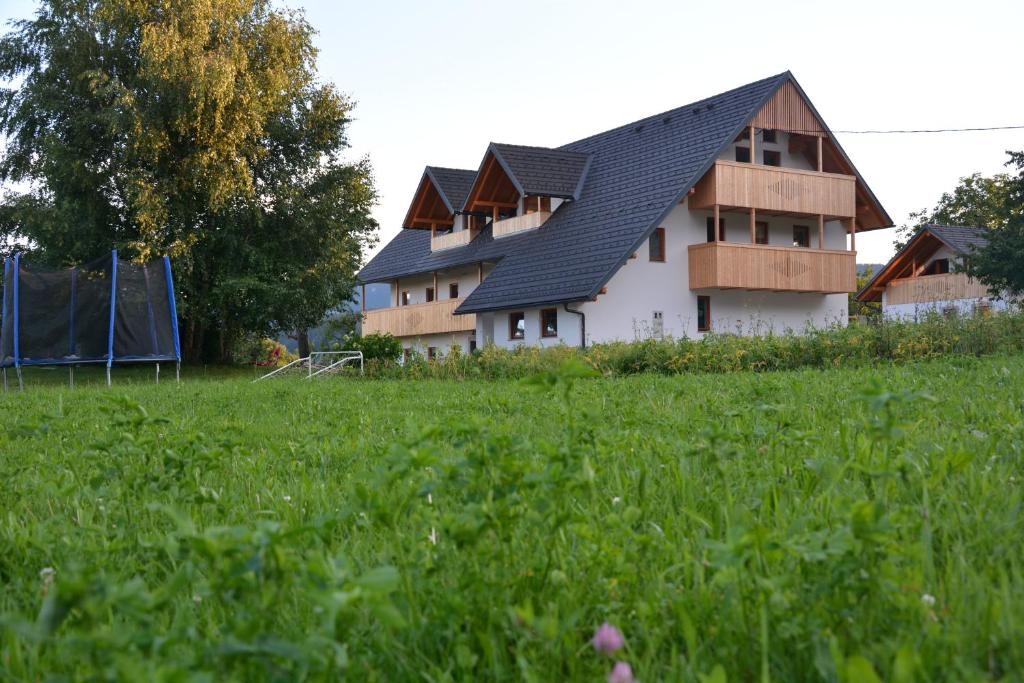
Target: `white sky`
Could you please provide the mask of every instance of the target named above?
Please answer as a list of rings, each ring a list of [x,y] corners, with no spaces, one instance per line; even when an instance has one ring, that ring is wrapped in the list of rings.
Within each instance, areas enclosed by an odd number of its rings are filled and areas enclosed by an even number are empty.
[[[355,2],[282,0],[287,6],[302,7],[318,33],[320,75],[359,101],[350,133],[355,155],[370,155],[381,200],[374,214],[381,225],[381,246],[396,233],[425,164],[476,169],[489,141],[555,146],[790,69],[832,130],[972,127],[1024,124],[1024,86],[1020,32],[1024,19],[1024,1],[927,2],[733,2],[568,0]],[[836,135],[898,226],[914,210],[930,206],[964,174],[1001,172],[1006,149],[1024,149],[1024,130],[930,135]],[[858,235],[859,262],[885,262],[892,255],[892,229]],[[0,0],[0,19],[29,17],[34,3],[26,0]]]

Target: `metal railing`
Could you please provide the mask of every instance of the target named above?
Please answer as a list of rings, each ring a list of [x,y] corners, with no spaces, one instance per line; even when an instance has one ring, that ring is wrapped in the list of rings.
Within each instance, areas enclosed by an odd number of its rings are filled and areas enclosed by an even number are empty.
[[[286,371],[305,370],[307,380],[325,373],[341,369],[347,363],[353,363],[358,360],[361,376],[364,372],[364,359],[361,351],[332,351],[330,352],[313,352],[309,356],[297,359],[285,365],[255,379],[253,382],[262,380],[285,373]]]

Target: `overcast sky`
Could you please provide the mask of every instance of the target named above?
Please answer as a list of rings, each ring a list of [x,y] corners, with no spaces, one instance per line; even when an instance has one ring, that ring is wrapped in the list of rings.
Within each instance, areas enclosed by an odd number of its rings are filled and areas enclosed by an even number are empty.
[[[1024,19],[1024,1],[926,2],[685,2],[528,0],[512,2],[354,2],[286,0],[285,5],[304,8],[318,35],[320,74],[358,101],[351,133],[354,154],[371,157],[381,201],[376,210],[383,244],[396,233],[425,164],[476,169],[489,141],[555,146],[702,98],[781,71],[791,70],[832,130],[903,129],[1024,125],[1024,84],[1020,35]],[[949,134],[836,136],[897,224],[911,211],[930,206],[961,177],[976,172],[991,174],[1003,170],[1006,149],[1024,149],[1024,130]],[[859,262],[885,262],[892,254],[893,229],[858,235]],[[0,19],[29,17],[34,4],[26,0],[0,0]]]

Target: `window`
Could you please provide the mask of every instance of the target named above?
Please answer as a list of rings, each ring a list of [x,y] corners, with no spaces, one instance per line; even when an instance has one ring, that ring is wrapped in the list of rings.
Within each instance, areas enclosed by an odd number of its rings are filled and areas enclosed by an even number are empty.
[[[774,129],[763,129],[763,142],[768,143],[776,143],[777,139],[776,130]]]
[[[449,299],[455,299],[459,298],[459,284],[456,282],[449,284]]]
[[[401,292],[401,305],[406,306],[410,304],[410,292],[406,290]]]
[[[707,241],[710,242],[714,241],[714,221],[713,217],[708,217],[706,221]],[[725,218],[720,216],[719,223],[719,241],[725,241]]]
[[[956,317],[958,313],[958,308],[954,305],[949,305],[942,308],[942,313],[945,317],[950,319]]]
[[[768,229],[768,223],[763,221],[757,221],[755,224],[755,243],[765,245],[769,244]]]
[[[558,337],[557,320],[557,308],[548,308],[541,310],[540,314],[541,332],[542,337]]]
[[[520,340],[525,338],[525,314],[522,312],[509,313],[509,338],[513,340]]]
[[[427,287],[426,290],[426,294],[425,298],[426,302],[433,302],[435,299],[435,291],[433,287]]]
[[[428,361],[434,361],[436,358],[436,347],[427,347],[427,357]]]
[[[649,239],[649,260],[653,262],[665,262],[665,229],[661,227],[657,227],[654,231]]]
[[[750,154],[750,147],[741,147],[737,146],[735,149],[735,161],[744,163],[748,163],[751,161]]]
[[[403,350],[403,364],[406,364],[410,362],[412,357],[412,349],[409,347],[404,347]]]
[[[763,164],[769,166],[774,166],[776,167],[781,166],[781,154],[779,151],[769,150],[763,150]]]
[[[551,212],[551,197],[546,197],[538,196],[528,196],[524,198],[524,215],[536,212]]]
[[[471,354],[475,352],[477,348],[477,343],[475,339],[470,339],[469,342],[469,351]]]
[[[663,319],[663,311],[652,311],[652,336],[655,338],[661,338],[664,332]]]
[[[947,257],[942,259],[937,259],[928,265],[923,273],[927,275],[936,274],[944,274],[949,273],[949,261]]]
[[[810,231],[809,226],[795,225],[793,227],[793,247],[802,247],[806,248],[810,246]]]
[[[698,331],[707,332],[711,330],[711,305],[709,296],[698,296],[697,319],[697,323]]]
[[[986,301],[977,301],[974,306],[974,312],[976,316],[984,317],[988,317],[991,313],[991,306],[990,302]]]

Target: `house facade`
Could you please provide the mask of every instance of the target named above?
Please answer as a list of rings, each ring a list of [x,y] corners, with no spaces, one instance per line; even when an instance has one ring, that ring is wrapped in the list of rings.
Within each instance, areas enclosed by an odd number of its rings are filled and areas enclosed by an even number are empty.
[[[881,302],[883,317],[891,319],[917,320],[934,313],[968,315],[1006,309],[1009,305],[1006,297],[992,296],[986,286],[969,277],[962,269],[972,250],[980,248],[986,244],[985,229],[964,226],[926,225],[858,292],[857,299],[862,302]]]
[[[359,281],[391,284],[391,306],[364,312],[363,333],[387,332],[402,338],[406,348],[432,356],[458,344],[465,350],[486,345],[583,345],[595,342],[667,336],[695,338],[707,333],[768,334],[846,323],[848,294],[856,289],[856,233],[893,225],[886,213],[789,72],[556,148],[490,143],[477,170],[426,168],[407,212],[402,231],[361,270]]]

